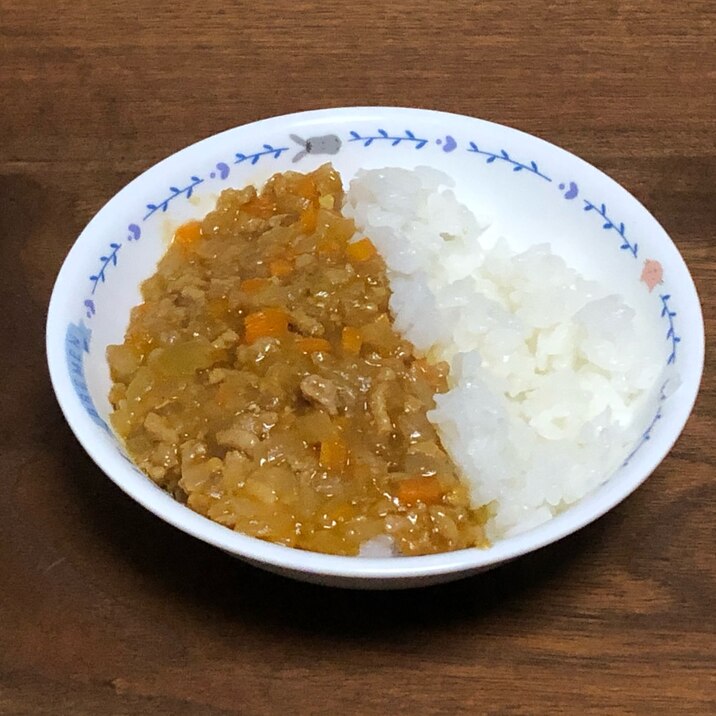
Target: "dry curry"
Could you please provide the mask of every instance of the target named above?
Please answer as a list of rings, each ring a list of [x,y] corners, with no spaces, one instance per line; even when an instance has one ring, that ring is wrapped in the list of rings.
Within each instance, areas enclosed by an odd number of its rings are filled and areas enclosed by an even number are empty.
[[[242,533],[297,548],[341,555],[357,555],[364,544],[379,535],[391,536],[396,554],[429,554],[484,544],[485,509],[472,510],[469,496],[426,414],[434,405],[433,395],[446,389],[447,365],[426,362],[393,328],[388,306],[390,292],[385,266],[368,237],[355,238],[354,222],[342,215],[343,190],[339,174],[328,164],[307,175],[291,172],[274,175],[259,194],[254,187],[224,191],[206,218],[180,226],[156,273],[142,285],[143,303],[133,310],[124,343],[110,347],[112,423],[134,461],[155,482],[198,513]]]

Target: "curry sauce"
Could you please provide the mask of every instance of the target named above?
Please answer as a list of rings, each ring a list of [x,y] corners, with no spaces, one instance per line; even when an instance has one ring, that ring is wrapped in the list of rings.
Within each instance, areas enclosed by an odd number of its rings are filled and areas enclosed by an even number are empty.
[[[427,363],[393,328],[388,306],[390,292],[385,266],[369,238],[357,236],[353,221],[342,216],[343,191],[340,177],[328,164],[309,174],[288,173],[274,175],[259,194],[254,187],[223,191],[214,210],[203,219],[180,226],[156,273],[142,285],[143,303],[133,310],[124,343],[110,347],[112,423],[134,461],[154,481],[198,513],[242,533],[297,548],[341,555],[356,555],[369,539],[390,535],[396,552],[408,556],[484,545],[485,509],[472,510],[468,493],[425,413],[434,407],[433,395],[447,389],[447,365]]]

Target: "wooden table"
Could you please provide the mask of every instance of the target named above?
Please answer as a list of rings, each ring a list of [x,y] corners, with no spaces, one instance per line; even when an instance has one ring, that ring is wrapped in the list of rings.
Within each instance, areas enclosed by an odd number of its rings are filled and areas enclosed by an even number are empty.
[[[353,593],[293,583],[253,569],[167,526],[127,498],[87,458],[61,416],[47,378],[43,346],[45,312],[54,277],[77,234],[102,204],[135,175],[171,152],[214,132],[269,115],[318,107],[358,104],[415,105],[465,113],[512,125],[561,145],[606,171],[644,202],[669,231],[690,266],[703,301],[709,337],[716,337],[716,264],[714,230],[714,4],[708,0],[629,0],[449,2],[240,2],[171,3],[0,0],[0,257],[4,348],[0,356],[5,383],[0,414],[0,714],[192,714],[715,713],[716,372],[711,352],[699,401],[682,437],[649,481],[617,509],[577,535],[509,566],[453,585],[403,593]]]

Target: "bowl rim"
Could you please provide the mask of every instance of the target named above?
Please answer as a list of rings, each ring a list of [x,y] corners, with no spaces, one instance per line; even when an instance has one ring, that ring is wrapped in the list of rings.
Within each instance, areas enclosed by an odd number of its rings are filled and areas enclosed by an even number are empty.
[[[567,150],[537,136],[506,125],[465,115],[421,108],[369,105],[329,108],[272,116],[218,132],[178,150],[147,168],[111,197],[90,220],[69,249],[56,278],[48,307],[46,327],[46,354],[52,386],[65,419],[76,438],[93,461],[115,484],[134,500],[163,520],[192,536],[239,557],[275,569],[326,577],[380,580],[401,580],[475,571],[495,566],[551,544],[581,529],[596,520],[625,499],[641,485],[664,459],[680,436],[694,407],[703,374],[705,353],[705,333],[702,309],[693,278],[676,245],[658,221],[631,192],[600,170]],[[656,449],[652,449],[639,472],[625,473],[619,481],[612,478],[560,514],[540,525],[517,535],[501,539],[486,549],[474,548],[423,556],[374,558],[329,555],[292,548],[245,535],[218,524],[182,505],[144,476],[145,486],[136,480],[139,476],[124,458],[92,440],[91,435],[96,427],[87,414],[78,408],[76,396],[68,391],[64,379],[64,334],[66,322],[62,315],[64,287],[72,280],[72,266],[84,237],[89,237],[98,217],[110,211],[154,170],[176,160],[177,155],[220,140],[238,129],[265,128],[298,122],[304,124],[330,117],[357,114],[415,113],[437,120],[470,120],[520,135],[532,142],[542,143],[595,172],[647,214],[673,249],[687,281],[684,289],[697,299],[692,303],[698,325],[691,325],[694,341],[690,352],[696,351],[696,374],[689,384],[679,386],[680,402],[670,418],[670,430]]]

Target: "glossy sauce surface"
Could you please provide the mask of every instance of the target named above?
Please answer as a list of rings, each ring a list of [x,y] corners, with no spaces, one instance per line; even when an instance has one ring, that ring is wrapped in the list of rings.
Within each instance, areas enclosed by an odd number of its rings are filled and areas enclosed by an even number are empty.
[[[223,191],[213,212],[179,228],[155,275],[142,284],[143,303],[134,309],[124,343],[107,349],[112,375],[112,424],[140,469],[192,509],[232,529],[281,544],[326,553],[356,555],[368,539],[389,535],[397,554],[426,554],[486,544],[483,533],[486,509],[472,510],[467,492],[425,413],[434,406],[433,395],[446,389],[447,365],[429,365],[393,329],[388,307],[390,293],[384,263],[367,237],[354,240],[355,224],[340,213],[344,193],[339,175],[327,164],[311,174],[276,174],[258,195],[253,187]]]

